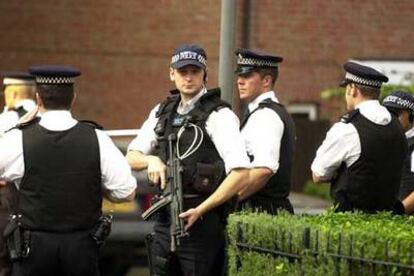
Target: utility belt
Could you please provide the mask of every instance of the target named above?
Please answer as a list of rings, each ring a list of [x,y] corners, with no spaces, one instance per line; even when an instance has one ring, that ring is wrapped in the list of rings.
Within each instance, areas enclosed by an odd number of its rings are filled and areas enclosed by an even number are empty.
[[[18,261],[26,258],[29,256],[31,249],[31,238],[32,230],[24,226],[21,220],[23,216],[20,214],[11,214],[9,217],[9,221],[4,230],[3,235],[6,245],[11,261]],[[110,214],[101,216],[95,226],[91,230],[87,230],[92,238],[96,243],[98,247],[102,246],[108,237],[111,231],[112,219],[112,214]]]

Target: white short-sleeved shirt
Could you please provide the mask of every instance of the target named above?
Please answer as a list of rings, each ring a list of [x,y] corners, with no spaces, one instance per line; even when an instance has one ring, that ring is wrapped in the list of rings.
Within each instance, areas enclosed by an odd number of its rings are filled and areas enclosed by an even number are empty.
[[[15,126],[18,122],[19,120],[19,116],[17,112],[12,110],[5,110],[4,112],[0,114],[0,134],[1,134]],[[17,108],[23,107],[23,109],[27,112],[31,111],[32,110],[36,107],[36,103],[33,100],[29,99],[25,99],[16,103],[15,106]]]
[[[249,168],[249,162],[241,135],[239,129],[239,121],[236,115],[228,108],[222,108],[217,111],[213,111],[207,118],[205,127],[208,134],[215,146],[220,156],[223,160],[225,164],[225,168],[227,173],[236,168]],[[158,121],[155,115],[159,108],[157,104],[151,111],[147,119],[142,126],[139,134],[129,145],[128,150],[132,150],[139,151],[147,155],[153,153],[156,136],[154,129]],[[204,93],[206,93],[206,88],[201,91],[184,106],[181,102],[177,109],[178,114],[186,114],[194,108],[195,104]]]
[[[328,132],[324,141],[317,151],[316,156],[311,166],[311,170],[320,177],[322,181],[329,181],[340,166],[343,161],[349,168],[353,163],[359,159],[361,152],[361,146],[359,136],[357,131],[353,124],[349,123],[338,122],[334,124]],[[391,115],[386,108],[381,105],[378,100],[366,100],[355,107],[359,109],[360,113],[369,120],[378,125],[387,125],[391,120]]]
[[[407,139],[412,138],[414,135],[414,128],[412,128],[406,132],[405,135]],[[411,167],[410,171],[414,173],[414,150],[411,154]]]
[[[279,115],[269,108],[263,108],[252,113],[241,131],[242,136],[244,140],[248,154],[255,157],[251,163],[251,167],[265,167],[270,169],[274,173],[276,173],[279,167],[280,151],[281,141],[284,129],[284,125]],[[259,103],[266,99],[270,99],[278,104],[278,100],[273,91],[269,91],[258,96],[248,105],[249,112],[251,112],[259,106]]]
[[[96,130],[99,145],[100,155],[100,161],[103,187],[107,190],[112,198],[119,199],[127,198],[136,188],[136,181],[132,174],[126,159],[113,143],[111,139],[102,131]],[[13,129],[0,138],[0,180],[12,181],[19,187],[21,180],[24,175],[24,161],[23,152],[22,131],[18,129]],[[42,116],[39,124],[46,129],[54,131],[63,131],[71,128],[77,124],[77,120],[73,119],[70,111],[49,111],[41,115]]]

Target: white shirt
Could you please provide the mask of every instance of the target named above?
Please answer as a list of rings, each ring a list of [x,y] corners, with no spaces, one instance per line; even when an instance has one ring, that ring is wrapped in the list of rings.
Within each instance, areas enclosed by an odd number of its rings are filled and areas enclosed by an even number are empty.
[[[205,127],[208,134],[215,146],[220,156],[223,160],[225,164],[225,168],[227,173],[236,168],[245,168],[249,167],[249,161],[245,151],[244,144],[239,129],[239,121],[236,115],[228,108],[222,108],[217,111],[213,111],[207,118]],[[134,150],[139,151],[146,155],[153,153],[156,136],[154,129],[158,121],[155,115],[159,108],[157,104],[151,111],[147,119],[142,126],[139,134],[129,145],[128,150]],[[193,109],[195,104],[204,93],[206,93],[206,89],[204,89],[185,105],[180,104],[177,109],[178,114],[186,114]]]
[[[407,139],[408,139],[414,136],[414,128],[412,128],[406,132],[405,135]],[[414,173],[414,150],[411,154],[411,167],[410,171]]]
[[[311,170],[319,176],[320,176],[322,181],[330,180],[343,161],[349,168],[353,163],[359,159],[361,152],[361,146],[359,136],[357,131],[353,124],[349,123],[338,122],[334,124],[328,132],[324,141],[317,151],[316,156],[311,166]],[[381,105],[378,100],[367,100],[354,107],[359,110],[362,115],[372,122],[379,125],[387,125],[391,120],[391,115],[386,108]]]
[[[107,190],[112,198],[118,199],[122,199],[130,195],[136,188],[136,179],[131,175],[131,170],[125,158],[113,143],[111,139],[102,131],[96,130],[99,146],[100,153],[101,177],[103,187]],[[24,162],[22,136],[22,131],[18,129],[14,129],[6,134],[0,139],[0,179],[15,182],[17,187],[19,187],[21,180],[24,175]],[[49,111],[43,114],[39,123],[43,127],[49,130],[56,131],[61,131],[69,129],[76,125],[78,121],[74,119],[69,111]]]
[[[269,108],[262,108],[251,114],[244,127],[242,128],[241,133],[245,143],[248,154],[254,156],[254,159],[251,163],[251,167],[265,167],[270,169],[274,173],[276,173],[279,167],[280,151],[280,147],[284,129],[284,125],[279,115]],[[269,91],[258,96],[248,105],[249,112],[251,112],[259,106],[259,103],[266,99],[270,99],[277,103],[279,102],[273,91]]]
[[[3,133],[8,130],[15,126],[18,122],[19,120],[19,116],[17,112],[13,110],[8,111],[6,107],[2,114],[0,114],[0,133]],[[15,108],[23,107],[23,109],[27,112],[31,111],[32,110],[36,107],[36,103],[33,100],[29,99],[25,99],[20,101],[15,104]]]

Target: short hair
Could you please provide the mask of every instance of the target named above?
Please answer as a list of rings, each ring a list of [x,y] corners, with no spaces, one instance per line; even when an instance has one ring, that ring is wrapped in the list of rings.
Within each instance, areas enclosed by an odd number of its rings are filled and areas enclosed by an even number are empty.
[[[49,84],[45,85],[37,84],[37,91],[46,109],[54,110],[58,110],[62,109],[69,110],[71,106],[74,96],[74,88],[73,84],[61,84],[55,85]]]
[[[274,86],[276,81],[278,77],[279,72],[277,67],[273,68],[260,68],[256,71],[260,74],[261,78],[263,78],[267,75],[271,76],[272,80],[272,87]]]
[[[367,98],[374,99],[378,99],[380,94],[380,88],[373,87],[369,86],[361,85],[362,84],[351,83],[353,84],[360,90],[362,95]]]

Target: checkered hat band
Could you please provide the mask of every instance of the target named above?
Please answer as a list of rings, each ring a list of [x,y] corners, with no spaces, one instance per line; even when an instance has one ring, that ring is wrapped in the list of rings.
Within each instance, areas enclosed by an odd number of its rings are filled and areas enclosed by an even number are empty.
[[[384,99],[383,103],[394,103],[402,107],[407,109],[414,110],[414,103],[408,100],[404,99],[401,98],[393,95],[389,95]]]
[[[381,88],[382,82],[380,81],[373,80],[367,79],[360,77],[348,72],[346,72],[345,77],[345,79],[349,80],[355,83],[363,85],[368,86],[374,87]]]
[[[181,52],[172,56],[171,60],[171,64],[173,64],[179,61],[184,60],[194,60],[204,65],[205,66],[207,66],[207,62],[206,58],[202,55],[196,52],[190,51],[184,51],[182,52]]]
[[[250,58],[239,57],[237,61],[237,64],[240,65],[244,65],[260,67],[278,67],[278,62],[264,60],[260,59]]]
[[[66,77],[46,77],[42,76],[40,77],[36,77],[36,83],[41,84],[73,84],[74,82],[74,78]]]

